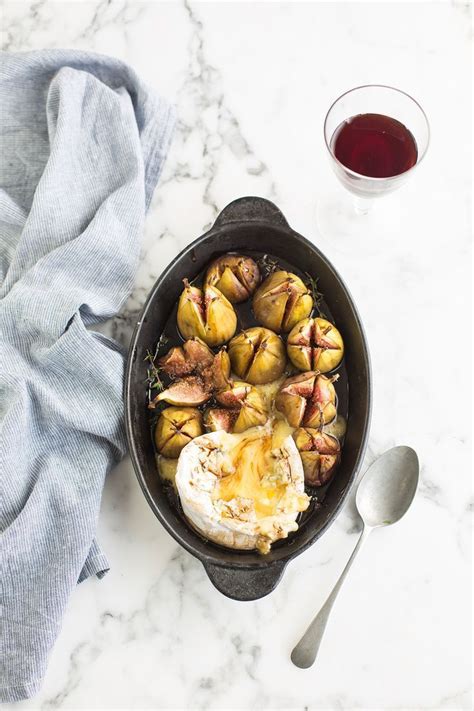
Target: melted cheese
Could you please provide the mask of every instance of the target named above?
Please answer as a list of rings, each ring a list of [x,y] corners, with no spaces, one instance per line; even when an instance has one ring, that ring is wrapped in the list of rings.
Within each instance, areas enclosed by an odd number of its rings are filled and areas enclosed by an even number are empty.
[[[277,416],[273,424],[273,445],[272,445],[274,449],[281,448],[285,440],[292,435],[295,429],[289,425],[283,415],[276,413]]]
[[[176,490],[176,484],[175,480],[178,462],[178,459],[174,459],[166,458],[158,454],[156,458],[159,473],[161,477],[165,480],[170,482]]]
[[[270,383],[261,385],[256,385],[254,386],[259,393],[263,401],[266,411],[273,414],[274,409],[274,401],[279,390],[281,385],[285,379],[286,376],[283,376],[278,379]]]
[[[304,492],[304,477],[300,455],[291,436],[291,429],[283,420],[275,419],[263,426],[252,428],[241,434],[230,434],[220,431],[198,437],[183,449],[179,459],[176,479],[177,487],[184,513],[193,525],[210,539],[229,547],[248,549],[256,548],[267,553],[273,541],[287,537],[288,533],[297,529],[296,517],[309,506],[309,499]]]
[[[255,513],[257,518],[275,515],[278,503],[280,501],[287,484],[271,485],[271,475],[274,469],[275,459],[271,453],[274,446],[272,433],[247,432],[240,435],[239,440],[227,454],[229,473],[218,484],[213,494],[214,500],[221,500],[226,502],[239,499],[253,500]]]

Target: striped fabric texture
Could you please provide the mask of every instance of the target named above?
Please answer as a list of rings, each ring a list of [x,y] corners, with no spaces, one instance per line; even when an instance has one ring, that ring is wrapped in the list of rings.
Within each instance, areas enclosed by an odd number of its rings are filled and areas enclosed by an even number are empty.
[[[93,326],[118,312],[131,290],[138,261],[144,217],[165,158],[174,124],[174,109],[150,91],[123,62],[103,56],[66,50],[1,55],[0,72],[0,388],[1,466],[0,499],[1,657],[0,700],[17,701],[35,694],[45,673],[48,655],[58,633],[68,598],[78,581],[92,575],[102,576],[109,566],[94,538],[104,480],[107,471],[124,455],[125,447],[122,398],[124,354],[116,343],[93,330]]]

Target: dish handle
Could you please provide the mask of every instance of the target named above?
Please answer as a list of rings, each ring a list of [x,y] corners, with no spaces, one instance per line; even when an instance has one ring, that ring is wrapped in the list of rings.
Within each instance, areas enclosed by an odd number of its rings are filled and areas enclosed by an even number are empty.
[[[219,227],[230,223],[239,222],[266,222],[271,224],[289,227],[287,220],[277,206],[272,202],[264,198],[253,196],[248,196],[237,199],[228,204],[219,214],[214,223],[214,227]]]
[[[264,568],[241,568],[229,567],[209,562],[203,562],[204,567],[211,582],[225,596],[238,601],[248,601],[260,599],[273,591],[283,575],[287,563],[278,561],[270,564]]]

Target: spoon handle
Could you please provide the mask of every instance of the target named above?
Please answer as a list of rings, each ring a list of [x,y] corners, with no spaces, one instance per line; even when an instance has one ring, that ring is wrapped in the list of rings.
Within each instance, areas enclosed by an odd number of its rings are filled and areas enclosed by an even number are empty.
[[[291,653],[291,660],[298,668],[308,668],[314,663],[320,646],[329,615],[334,602],[354,559],[359,550],[371,531],[371,528],[364,526],[358,541],[346,565],[328,598],[320,610],[311,623],[301,639]]]

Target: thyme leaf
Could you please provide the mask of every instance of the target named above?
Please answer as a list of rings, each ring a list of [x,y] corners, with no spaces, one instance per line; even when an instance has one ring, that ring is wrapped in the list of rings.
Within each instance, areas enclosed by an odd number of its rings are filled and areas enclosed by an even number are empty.
[[[257,260],[257,264],[259,268],[263,278],[267,278],[267,277],[280,269],[280,267],[277,260],[267,254],[265,254]]]
[[[321,309],[321,304],[323,300],[323,294],[319,291],[318,284],[318,279],[312,276],[307,272],[304,273],[307,278],[306,285],[311,292],[314,304],[314,308],[322,319],[327,317]]]
[[[161,380],[159,367],[157,367],[155,362],[157,357],[160,346],[168,340],[165,335],[166,341],[162,341],[163,336],[162,334],[157,344],[154,354],[149,350],[146,351],[145,361],[148,362],[146,382],[147,388],[147,396],[148,404],[149,406],[153,399],[153,391],[157,391],[160,392],[164,390],[165,386]]]
[[[161,347],[165,345],[169,342],[169,338],[164,334],[166,333],[162,333],[158,341],[156,350],[155,355],[155,359],[157,353],[160,349]]]

